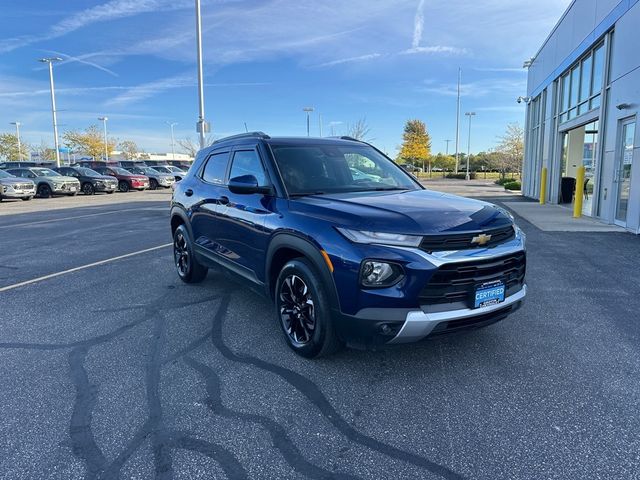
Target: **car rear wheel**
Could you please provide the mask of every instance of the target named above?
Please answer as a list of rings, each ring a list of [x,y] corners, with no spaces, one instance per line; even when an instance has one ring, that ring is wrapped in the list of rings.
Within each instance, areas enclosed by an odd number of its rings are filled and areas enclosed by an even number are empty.
[[[120,182],[119,180],[118,188],[120,192],[129,192],[130,188],[130,187],[127,181],[121,180]]]
[[[313,266],[305,259],[300,258],[289,261],[282,269],[277,280],[275,296],[276,312],[289,347],[301,356],[308,358],[314,358],[328,355],[335,352],[342,346],[334,330],[328,298],[325,285]]]
[[[82,190],[85,195],[91,195],[95,194],[95,190],[94,186],[90,183],[86,182],[88,183],[84,183],[82,187]]]
[[[152,190],[156,190],[158,187],[158,183],[155,179],[151,178],[149,184],[149,188]]]
[[[193,245],[187,229],[183,224],[177,227],[174,233],[173,241],[174,259],[178,275],[183,282],[188,283],[199,283],[207,276],[208,268],[200,264],[196,259],[193,252]]]
[[[49,185],[45,183],[43,183],[38,186],[37,192],[39,197],[43,198],[47,198],[51,197],[52,193],[52,191]]]

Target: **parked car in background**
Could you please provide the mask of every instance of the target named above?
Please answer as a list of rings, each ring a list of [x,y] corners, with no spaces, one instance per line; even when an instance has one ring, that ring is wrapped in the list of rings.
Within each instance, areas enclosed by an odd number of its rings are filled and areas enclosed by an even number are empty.
[[[413,173],[422,172],[422,168],[416,166],[411,164],[401,164],[400,166],[406,171]]]
[[[122,192],[127,192],[131,190],[144,190],[149,188],[150,183],[149,178],[143,175],[134,174],[124,168],[115,166],[99,166],[94,168],[94,170],[101,174],[111,176],[116,178],[118,182],[118,190]]]
[[[52,169],[40,167],[31,167],[29,168],[14,168],[5,170],[9,173],[18,177],[32,180],[36,185],[36,192],[39,197],[43,198],[47,198],[53,195],[60,195],[75,196],[80,190],[80,183],[76,178],[72,177],[64,176]]]
[[[36,190],[35,184],[32,180],[28,179],[19,178],[7,172],[0,170],[0,202],[4,199],[20,199],[25,201],[30,200],[35,196]]]
[[[101,174],[89,168],[83,167],[61,167],[52,169],[61,174],[78,179],[81,185],[81,191],[86,195],[92,195],[98,192],[104,192],[110,194],[114,193],[118,187],[118,182],[114,177]]]
[[[182,180],[186,174],[186,172],[178,167],[171,165],[157,165],[152,167],[153,169],[158,171],[161,173],[169,174],[174,176],[176,182]]]
[[[368,174],[363,172],[357,168],[351,167],[350,172],[354,181],[369,181],[380,182],[382,181],[382,177],[372,174]]]
[[[160,172],[151,167],[141,167],[133,166],[125,169],[132,173],[149,177],[149,188],[154,191],[158,188],[171,188],[176,181],[174,175]]]

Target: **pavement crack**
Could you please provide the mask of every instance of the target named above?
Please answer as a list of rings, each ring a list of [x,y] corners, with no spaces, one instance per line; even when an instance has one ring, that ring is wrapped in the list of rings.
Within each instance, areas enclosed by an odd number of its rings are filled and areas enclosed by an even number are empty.
[[[351,441],[392,458],[406,462],[449,480],[460,480],[464,477],[445,466],[436,463],[415,454],[387,444],[366,435],[356,430],[344,420],[315,383],[298,373],[283,367],[246,354],[237,354],[224,343],[223,334],[223,327],[226,314],[231,298],[227,295],[222,298],[217,311],[212,320],[212,341],[214,346],[227,360],[238,363],[250,365],[257,368],[277,375],[307,398],[338,431]]]
[[[358,479],[359,477],[343,473],[332,472],[317,466],[307,460],[288,436],[285,428],[275,421],[266,416],[235,411],[224,406],[222,402],[220,381],[219,377],[213,369],[189,357],[183,359],[185,363],[199,373],[204,381],[207,394],[206,404],[214,414],[230,419],[243,421],[261,425],[270,435],[274,446],[280,451],[285,460],[295,471],[312,479]]]
[[[90,383],[84,364],[88,351],[87,347],[75,347],[69,354],[69,362],[71,379],[76,389],[76,397],[70,421],[69,432],[73,454],[85,463],[86,471],[86,479],[92,479],[97,478],[104,468],[106,463],[106,458],[98,446],[91,428],[92,414],[96,403],[97,387]]]

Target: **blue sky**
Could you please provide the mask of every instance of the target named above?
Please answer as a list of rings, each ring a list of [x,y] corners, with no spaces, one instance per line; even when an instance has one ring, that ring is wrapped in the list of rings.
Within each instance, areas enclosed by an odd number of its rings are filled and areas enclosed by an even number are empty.
[[[394,155],[400,142],[404,122],[413,117],[425,121],[432,136],[434,151],[445,151],[445,139],[454,139],[457,66],[463,67],[462,112],[475,110],[471,151],[491,149],[509,121],[524,123],[524,107],[514,101],[526,92],[526,71],[521,68],[523,61],[534,54],[571,0],[448,0],[328,0],[324,1],[286,0],[202,0],[206,116],[216,137],[242,132],[246,121],[250,130],[262,130],[273,135],[306,135],[304,107],[313,105],[312,134],[319,134],[319,112],[327,135],[332,124],[336,134],[345,134],[349,125],[366,116],[374,143]],[[166,121],[177,122],[176,138],[196,137],[197,108],[194,0],[156,0],[66,1],[30,0],[26,2],[5,2],[0,20],[0,131],[12,131],[8,122],[21,121],[24,140],[34,144],[53,144],[47,69],[36,61],[39,57],[56,55],[66,59],[55,67],[60,133],[97,123],[97,116],[108,116],[109,135],[121,140],[132,139],[149,152],[170,150],[170,133]],[[462,115],[460,151],[467,151],[467,122]]]

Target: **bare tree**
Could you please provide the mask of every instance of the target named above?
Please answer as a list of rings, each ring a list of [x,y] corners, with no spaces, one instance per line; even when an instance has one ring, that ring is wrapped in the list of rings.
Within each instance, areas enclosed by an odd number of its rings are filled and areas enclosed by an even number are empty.
[[[130,140],[126,140],[121,142],[120,142],[119,146],[124,156],[127,160],[133,160],[138,157],[139,151],[137,145],[134,141]]]
[[[370,134],[371,130],[367,122],[365,116],[354,123],[347,126],[347,135],[355,139],[369,142],[373,140],[373,138],[370,138]]]
[[[496,152],[500,155],[500,168],[503,178],[508,171],[512,172],[521,173],[523,161],[524,143],[524,129],[517,123],[507,124],[507,128],[504,135],[499,138],[499,143],[496,148]]]
[[[180,139],[175,142],[190,156],[195,158],[197,153],[200,149],[199,144],[192,139],[192,137],[185,137],[184,139]],[[206,137],[205,142],[205,146],[210,146],[215,141],[215,137],[211,136]]]

